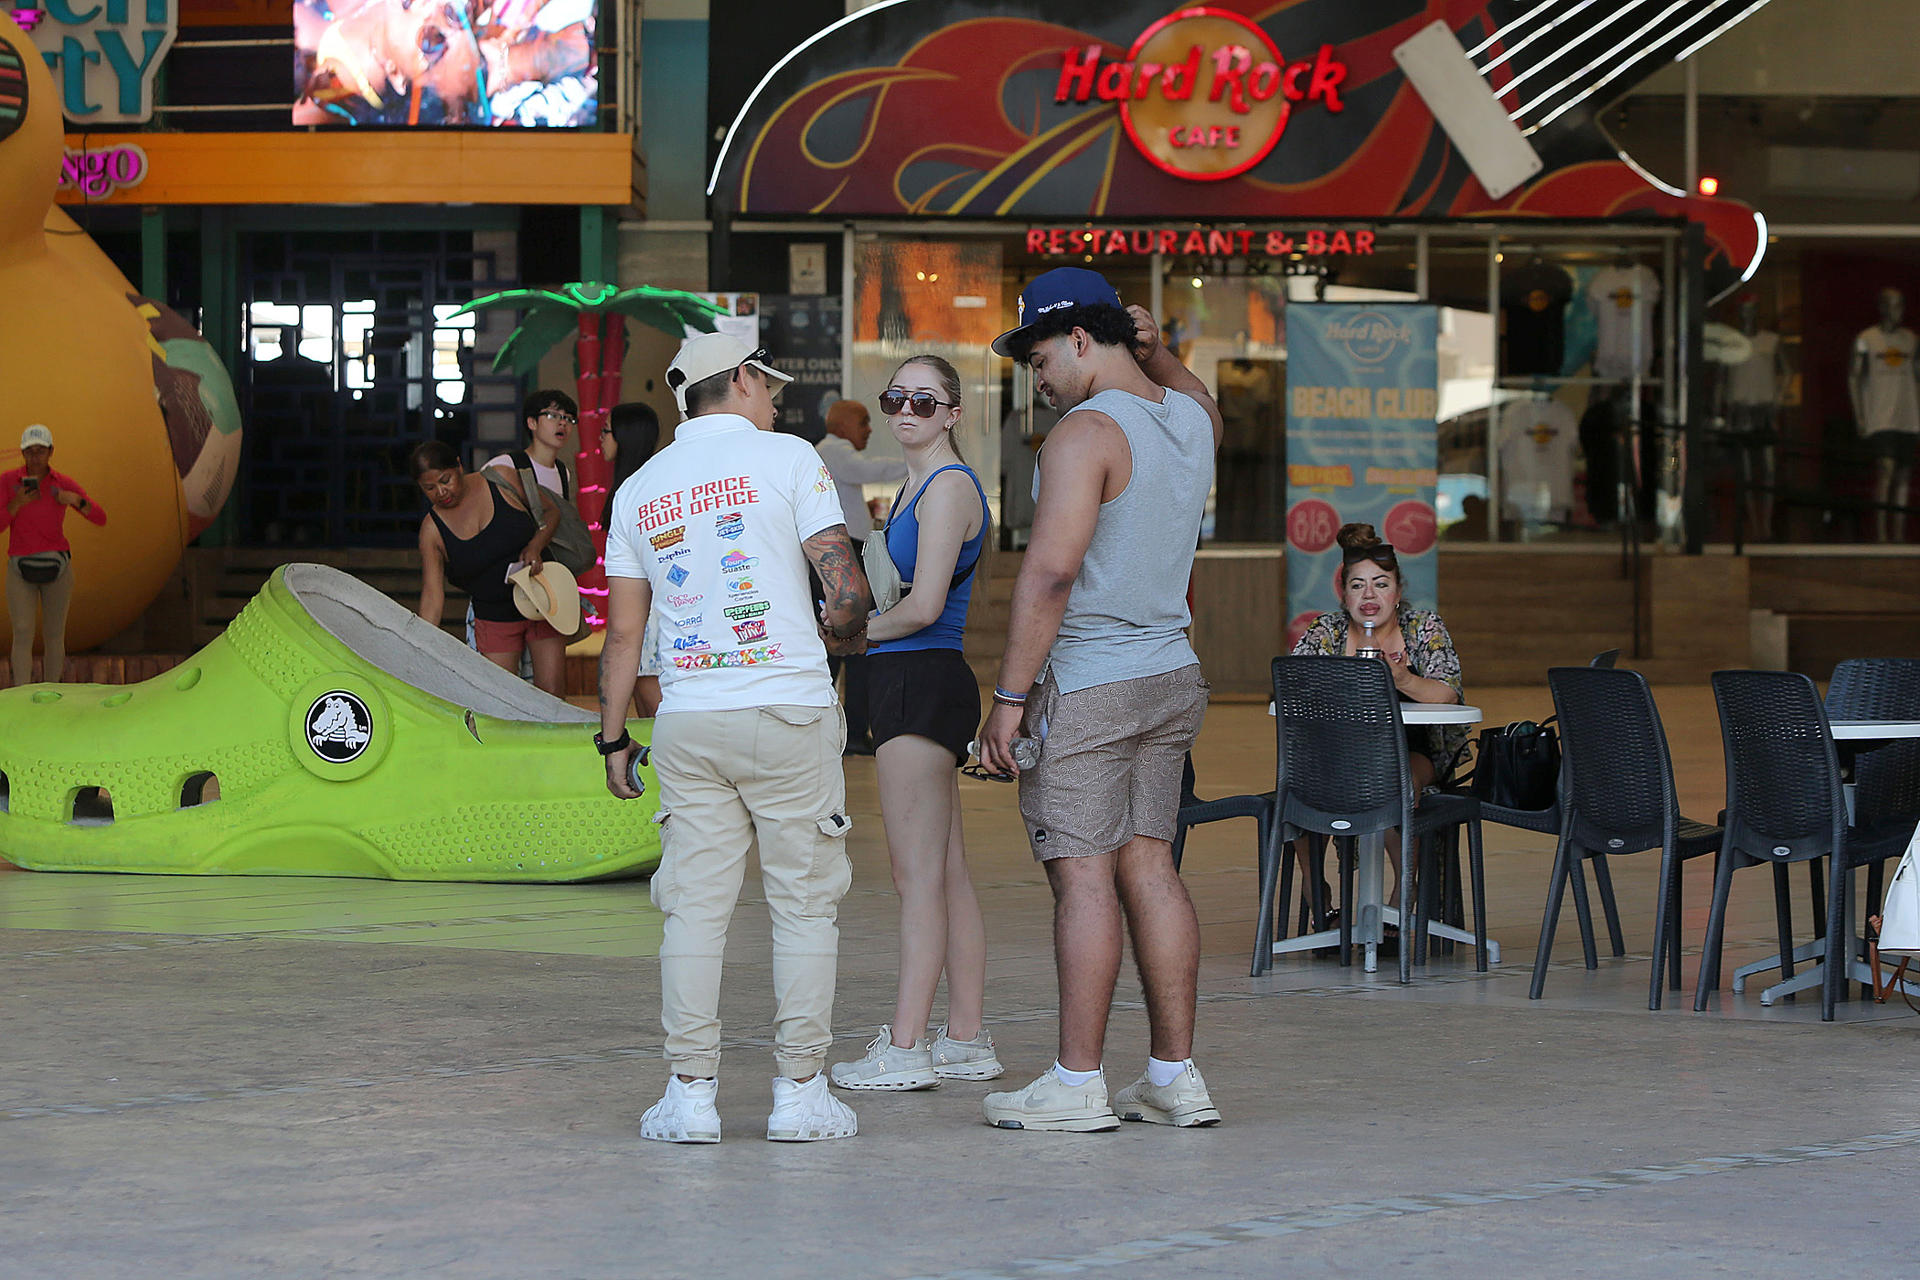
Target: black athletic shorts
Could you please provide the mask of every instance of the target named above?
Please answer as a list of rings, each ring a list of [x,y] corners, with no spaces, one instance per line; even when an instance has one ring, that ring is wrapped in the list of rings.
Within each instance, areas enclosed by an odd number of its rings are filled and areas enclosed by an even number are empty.
[[[954,754],[956,767],[969,759],[968,747],[983,720],[979,688],[972,669],[957,649],[929,649],[872,653],[867,656],[871,734],[876,749],[891,738],[908,735],[926,737]]]

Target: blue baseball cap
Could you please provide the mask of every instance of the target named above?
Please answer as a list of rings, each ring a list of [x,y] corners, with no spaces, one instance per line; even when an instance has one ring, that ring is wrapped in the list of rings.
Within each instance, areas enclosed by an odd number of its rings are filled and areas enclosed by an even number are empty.
[[[1033,326],[1031,322],[1046,313],[1073,306],[1109,305],[1125,309],[1117,292],[1101,273],[1078,267],[1063,267],[1050,270],[1033,279],[1020,293],[1017,305],[1016,327],[995,338],[990,346],[998,356],[1014,357],[1012,342]]]

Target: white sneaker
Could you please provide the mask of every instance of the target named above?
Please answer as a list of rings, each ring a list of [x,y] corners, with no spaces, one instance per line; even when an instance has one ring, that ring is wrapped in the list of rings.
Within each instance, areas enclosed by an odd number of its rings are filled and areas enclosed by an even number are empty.
[[[1172,1083],[1164,1087],[1154,1086],[1146,1075],[1119,1092],[1113,1099],[1114,1109],[1123,1120],[1185,1127],[1211,1126],[1221,1122],[1221,1115],[1213,1104],[1203,1079],[1195,1066],[1189,1063]]]
[[[712,1078],[684,1081],[677,1075],[671,1075],[662,1099],[644,1114],[640,1131],[643,1139],[681,1143],[718,1143],[721,1139],[721,1123],[716,1107],[717,1081]]]
[[[1051,1068],[1023,1090],[987,1094],[983,1102],[983,1113],[987,1123],[1003,1128],[1048,1131],[1085,1132],[1109,1131],[1120,1128],[1120,1120],[1108,1104],[1107,1084],[1102,1073],[1081,1086],[1066,1085]]]
[[[990,1034],[984,1027],[974,1039],[962,1041],[951,1038],[946,1025],[942,1025],[933,1040],[931,1051],[934,1074],[943,1079],[976,1080],[993,1080],[1004,1074],[1005,1069],[998,1059]]]
[[[900,1048],[892,1043],[890,1026],[882,1025],[877,1036],[869,1043],[865,1056],[857,1060],[835,1064],[829,1073],[832,1084],[842,1089],[906,1091],[937,1088],[940,1082],[928,1043],[924,1036],[913,1048]]]
[[[848,1138],[857,1134],[857,1120],[854,1111],[829,1093],[826,1074],[822,1071],[802,1084],[786,1077],[775,1077],[773,1083],[774,1106],[767,1123],[767,1137],[770,1141],[803,1142]]]

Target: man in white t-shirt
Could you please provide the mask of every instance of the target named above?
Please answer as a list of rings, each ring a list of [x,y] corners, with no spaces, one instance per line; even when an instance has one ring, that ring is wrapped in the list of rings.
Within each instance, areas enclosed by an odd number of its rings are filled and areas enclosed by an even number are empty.
[[[826,434],[815,447],[833,478],[850,535],[857,546],[871,533],[873,526],[863,489],[865,484],[904,481],[909,471],[903,459],[869,457],[864,454],[872,435],[869,410],[857,400],[839,400],[826,413]]]
[[[851,882],[841,753],[846,733],[828,674],[826,645],[851,649],[863,632],[873,602],[828,471],[805,440],[773,432],[776,392],[790,380],[735,337],[707,333],[685,343],[666,377],[686,418],[669,444],[620,487],[612,507],[607,541],[608,623],[600,667],[601,733],[596,736],[613,794],[634,799],[624,716],[633,688],[643,627],[653,609],[665,664],[651,750],[660,786],[661,863],[652,880],[652,898],[665,916],[660,954],[665,1055],[673,1069],[664,1096],[642,1119],[643,1138],[677,1142],[718,1142],[719,993],[727,927],[740,892],[748,850],[757,840],[772,933],[777,1078],[767,1137],[782,1142],[851,1137],[858,1129],[852,1111],[829,1094],[822,1067],[829,1044],[837,959],[836,907]],[[824,587],[826,626],[823,632],[809,588],[809,564]]]
[[[831,474],[856,551],[861,550],[874,525],[863,491],[864,484],[904,481],[909,471],[903,459],[871,458],[864,455],[872,433],[869,411],[857,400],[839,400],[826,413],[827,433],[815,447]],[[830,670],[844,669],[844,704],[848,728],[847,754],[872,755],[866,663],[862,656],[851,654],[830,661]]]

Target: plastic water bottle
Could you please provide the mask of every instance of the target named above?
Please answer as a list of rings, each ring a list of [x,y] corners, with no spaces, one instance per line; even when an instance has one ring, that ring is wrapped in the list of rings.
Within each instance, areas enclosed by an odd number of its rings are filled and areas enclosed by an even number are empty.
[[[1374,634],[1375,622],[1369,619],[1362,622],[1364,634],[1361,644],[1356,649],[1356,656],[1364,657],[1383,658],[1384,651],[1374,645]]]
[[[1015,737],[1011,742],[1012,753],[1016,764],[1022,771],[1031,770],[1037,765],[1041,752],[1041,741],[1033,737]],[[976,740],[968,744],[969,752],[977,759],[981,758],[980,743]]]
[[[643,743],[629,759],[629,784],[643,797],[647,788],[640,771],[642,766],[648,763],[650,758],[650,748]]]

